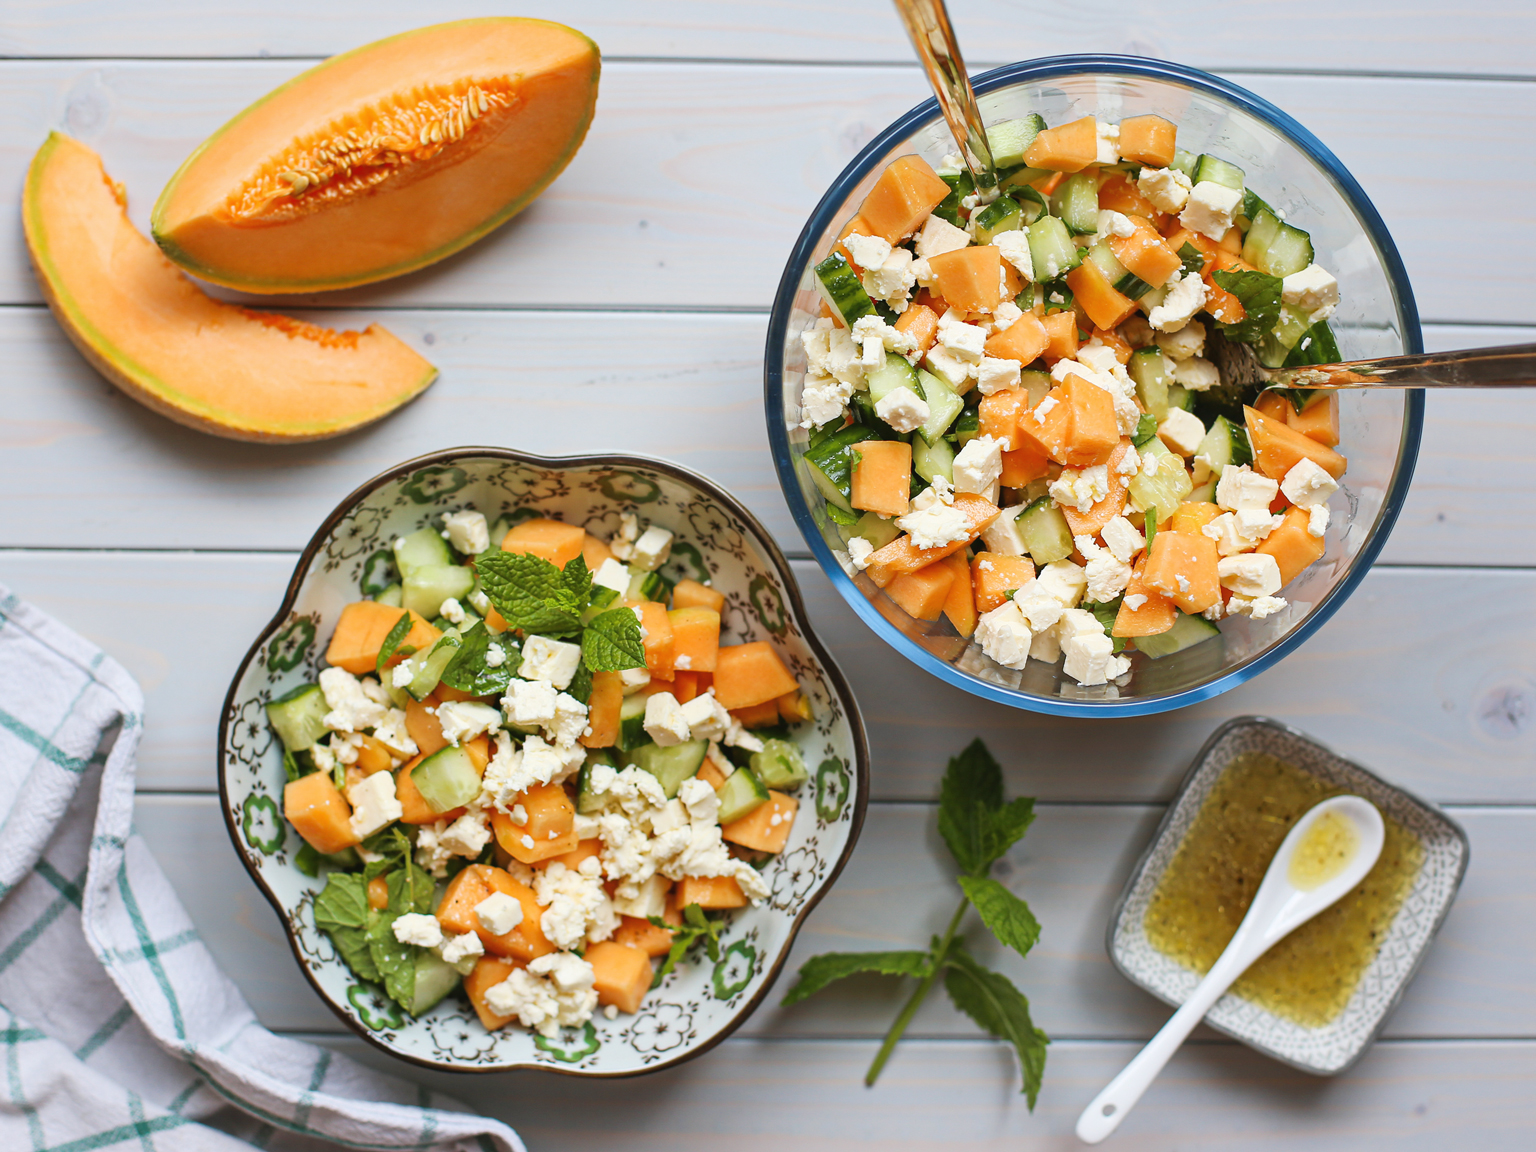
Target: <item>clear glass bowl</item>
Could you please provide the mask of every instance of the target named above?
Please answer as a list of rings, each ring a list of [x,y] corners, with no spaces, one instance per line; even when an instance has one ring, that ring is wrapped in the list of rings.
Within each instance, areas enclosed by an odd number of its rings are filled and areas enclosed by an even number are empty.
[[[1290,608],[1259,623],[1242,617],[1221,622],[1222,636],[1155,661],[1136,654],[1126,683],[1082,687],[1055,665],[1031,660],[1023,672],[1002,668],[954,631],[947,621],[916,621],[861,574],[850,579],[831,553],[844,544],[803,464],[809,433],[798,427],[805,361],[799,334],[820,315],[812,271],[887,165],[899,155],[918,153],[934,165],[955,147],[931,99],[892,123],[846,168],[823,197],[795,245],[774,301],[765,354],[765,405],[775,465],[790,509],[817,561],[844,599],[893,648],[936,677],[979,696],[1033,711],[1075,716],[1142,715],[1179,708],[1220,694],[1255,676],[1297,647],[1339,608],[1378,556],[1406,496],[1418,451],[1425,407],[1422,391],[1346,390],[1341,395],[1341,449],[1350,461],[1333,509],[1325,555],[1282,591]],[[1220,78],[1178,65],[1129,57],[1080,54],[999,67],[972,80],[987,123],[1038,112],[1053,126],[1090,114],[1112,120],[1153,112],[1178,124],[1180,148],[1217,155],[1244,168],[1250,186],[1311,236],[1318,262],[1339,279],[1342,302],[1331,322],[1345,360],[1422,351],[1417,310],[1401,259],[1378,213],[1340,161],[1306,129],[1270,103]]]

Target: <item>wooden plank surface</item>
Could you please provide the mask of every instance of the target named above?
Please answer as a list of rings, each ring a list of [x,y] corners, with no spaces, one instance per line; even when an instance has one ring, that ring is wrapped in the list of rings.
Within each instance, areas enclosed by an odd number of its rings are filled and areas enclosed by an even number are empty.
[[[1095,1],[1060,7],[1012,1],[956,0],[949,5],[966,56],[973,67],[1056,53],[1105,52],[1158,56],[1205,67],[1530,75],[1536,54],[1536,34],[1529,7],[1518,0],[1487,0],[1472,11],[1422,0],[1384,7],[1300,0],[1286,5],[1281,19],[1271,7],[1196,0],[1174,7],[1145,0],[1115,3]],[[485,15],[487,7],[464,0],[442,0],[428,9],[345,0],[316,5],[280,0],[253,10],[204,8],[191,20],[184,4],[158,0],[118,6],[79,0],[12,0],[0,37],[0,55],[48,57],[226,57],[326,55],[429,22]],[[907,62],[910,50],[889,5],[882,0],[842,0],[833,6],[804,0],[652,0],[642,5],[569,0],[557,8],[522,0],[495,5],[496,14],[557,17],[595,38],[608,56]]]
[[[1161,806],[1048,804],[1040,806],[1034,827],[994,873],[1029,902],[1043,926],[1041,941],[1026,960],[995,945],[972,916],[970,937],[980,960],[1005,973],[1030,997],[1036,1023],[1057,1039],[1147,1039],[1170,1012],[1113,971],[1105,951],[1103,926],[1126,878],[1162,816]],[[769,1001],[744,1025],[743,1033],[787,1038],[880,1038],[911,986],[886,978],[855,979],[790,1010],[775,1006],[803,961],[820,952],[914,948],[946,926],[959,898],[929,804],[877,804],[870,807],[861,841],[839,882],[811,916]],[[1529,987],[1529,957],[1536,948],[1536,893],[1530,889],[1536,809],[1450,808],[1472,840],[1471,864],[1460,898],[1386,1034],[1399,1038],[1536,1038],[1536,1003],[1511,991]],[[300,975],[278,921],[230,849],[216,795],[140,795],[134,822],[182,897],[206,942],[269,1027],[330,1031],[343,1028]],[[975,1035],[972,1024],[938,995],[925,1004],[913,1022],[913,1036],[960,1037]]]
[[[883,127],[926,95],[916,68],[648,63],[616,63],[606,68],[596,118],[586,143],[568,169],[532,207],[480,244],[431,269],[380,285],[326,296],[326,306],[708,307],[766,309],[803,222],[833,177]],[[1536,178],[1536,152],[1509,146],[1536,117],[1536,84],[1406,78],[1324,77],[1257,73],[1243,75],[1243,84],[1289,111],[1334,149],[1372,197],[1400,246],[1425,319],[1433,321],[1530,323],[1528,270],[1536,261],[1536,233],[1509,216]],[[102,151],[109,173],[127,186],[131,215],[142,227],[163,183],[194,146],[235,112],[302,68],[296,62],[33,62],[0,62],[0,102],[10,113],[0,124],[0,214],[15,212],[25,166],[50,127],[69,132]],[[14,228],[0,232],[0,304],[39,300]],[[1469,181],[1454,164],[1418,163],[1418,157],[1468,154],[1500,158]],[[1476,252],[1477,275],[1466,275],[1470,252]],[[1479,241],[1496,229],[1498,244]]]
[[[1512,611],[1536,595],[1536,572],[1380,568],[1302,650],[1248,684],[1204,704],[1160,716],[1088,723],[997,707],[932,679],[890,655],[808,560],[794,565],[816,629],[850,678],[871,739],[877,799],[929,800],[946,758],[979,734],[1007,765],[1010,789],[1051,801],[1158,802],[1171,796],[1195,752],[1218,724],[1236,714],[1272,714],[1436,801],[1466,803],[1536,803],[1536,672],[1527,631],[1509,627]],[[76,627],[123,662],[149,696],[139,784],[154,790],[211,790],[215,785],[215,726],[232,671],[279,601],[295,561],[292,555],[0,552],[0,581]],[[1428,606],[1447,604],[1457,609],[1432,623]],[[1413,668],[1412,676],[1385,677],[1385,667]]]
[[[0,337],[9,369],[0,416],[0,547],[299,549],[337,501],[370,477],[418,454],[486,440],[548,455],[607,450],[663,456],[708,474],[745,501],[789,554],[809,554],[786,509],[768,452],[762,413],[761,358],[766,322],[759,314],[395,311],[385,317],[391,329],[439,364],[443,376],[420,400],[376,425],[338,440],[283,448],[218,440],[180,427],[125,398],[81,360],[42,308],[0,308]],[[1524,465],[1536,436],[1536,393],[1466,392],[1433,394],[1410,498],[1383,557],[1388,563],[1536,565],[1536,473]],[[1425,333],[1430,348],[1451,348],[1536,340],[1536,328],[1442,326]],[[367,323],[366,313],[306,314],[339,325]]]

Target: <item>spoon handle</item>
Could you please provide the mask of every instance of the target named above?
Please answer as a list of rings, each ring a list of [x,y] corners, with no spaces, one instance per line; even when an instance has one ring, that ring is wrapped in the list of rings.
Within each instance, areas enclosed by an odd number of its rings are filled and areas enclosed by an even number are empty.
[[[1517,345],[1408,355],[1344,363],[1288,369],[1269,374],[1271,386],[1295,388],[1412,388],[1527,387],[1536,385],[1536,344]]]
[[[973,178],[979,203],[990,203],[998,195],[996,171],[984,126],[947,11],[944,0],[893,0],[905,24],[914,48],[923,64],[944,116]]]

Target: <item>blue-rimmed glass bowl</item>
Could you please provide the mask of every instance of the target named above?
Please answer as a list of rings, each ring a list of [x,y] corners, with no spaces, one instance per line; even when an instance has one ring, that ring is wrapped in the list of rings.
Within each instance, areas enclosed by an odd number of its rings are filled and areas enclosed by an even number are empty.
[[[1140,715],[1170,710],[1218,695],[1258,674],[1293,650],[1331,616],[1355,588],[1380,552],[1405,498],[1417,455],[1424,413],[1422,391],[1357,390],[1341,393],[1341,449],[1350,461],[1340,494],[1335,497],[1325,556],[1283,590],[1289,609],[1258,623],[1242,617],[1222,622],[1222,636],[1156,661],[1136,654],[1129,677],[1116,684],[1080,686],[1056,666],[1032,660],[1021,673],[998,666],[946,622],[915,621],[861,574],[850,579],[831,553],[844,544],[802,462],[809,434],[798,427],[805,362],[799,334],[820,315],[812,271],[885,167],[899,155],[918,153],[934,164],[955,148],[934,100],[928,100],[887,127],[838,177],[812,214],[789,259],[771,312],[765,360],[765,404],[775,464],[790,509],[823,571],[858,614],[897,651],[934,675],[979,696],[1033,711],[1076,716]],[[1422,351],[1417,311],[1403,265],[1383,222],[1353,177],[1320,141],[1280,109],[1234,84],[1194,69],[1137,58],[1085,54],[1018,63],[987,72],[972,81],[987,123],[1038,112],[1053,126],[1090,114],[1113,121],[1153,112],[1177,124],[1182,149],[1213,153],[1244,168],[1249,185],[1311,235],[1317,262],[1337,275],[1343,300],[1331,322],[1345,360]]]

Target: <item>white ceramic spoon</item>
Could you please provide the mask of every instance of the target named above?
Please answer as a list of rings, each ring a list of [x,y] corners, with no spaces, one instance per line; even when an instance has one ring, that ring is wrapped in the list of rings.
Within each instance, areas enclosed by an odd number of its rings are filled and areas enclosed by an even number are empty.
[[[1252,902],[1230,943],[1185,1003],[1146,1046],[1085,1109],[1077,1122],[1076,1135],[1084,1142],[1095,1145],[1111,1135],[1209,1009],[1256,959],[1289,933],[1342,898],[1364,878],[1379,857],[1385,836],[1381,815],[1371,803],[1357,796],[1337,796],[1315,806],[1297,822],[1277,851]],[[1292,877],[1292,865],[1298,849],[1320,820],[1336,821],[1342,817],[1354,831],[1354,850],[1336,873],[1316,884],[1317,875]]]

